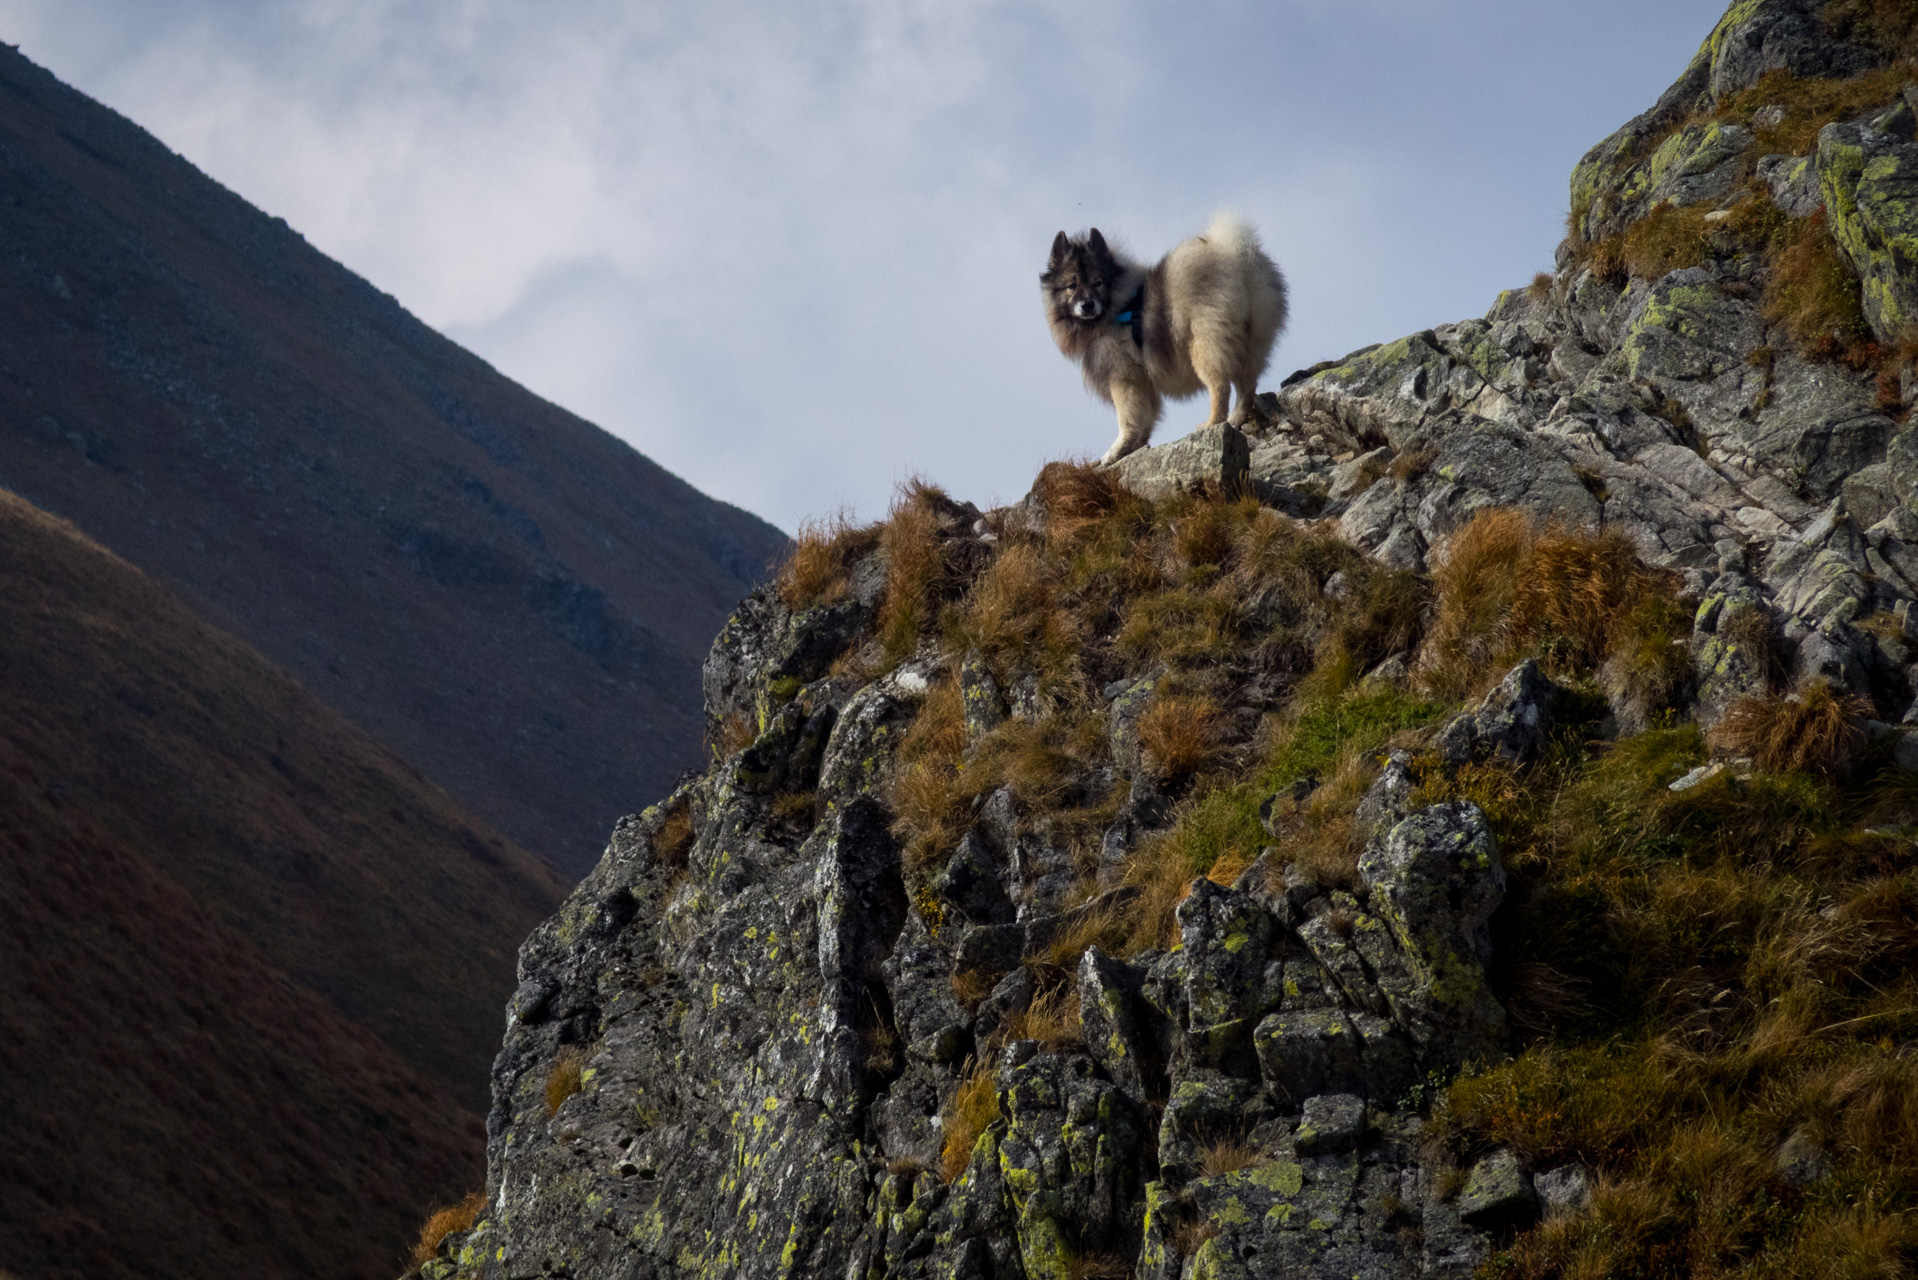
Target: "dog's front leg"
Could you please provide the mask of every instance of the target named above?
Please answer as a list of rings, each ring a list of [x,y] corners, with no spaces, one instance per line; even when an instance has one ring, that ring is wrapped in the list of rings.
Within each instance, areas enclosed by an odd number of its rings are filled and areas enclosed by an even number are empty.
[[[1114,463],[1147,444],[1161,412],[1161,398],[1149,384],[1127,381],[1114,383],[1112,399],[1117,412],[1119,435],[1102,460],[1102,466]]]

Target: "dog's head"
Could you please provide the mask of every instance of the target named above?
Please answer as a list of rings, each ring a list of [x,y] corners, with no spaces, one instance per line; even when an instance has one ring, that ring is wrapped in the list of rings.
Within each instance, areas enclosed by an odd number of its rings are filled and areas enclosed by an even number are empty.
[[[1099,230],[1095,228],[1082,238],[1069,238],[1063,230],[1057,234],[1051,248],[1048,266],[1041,279],[1050,317],[1056,321],[1095,324],[1108,315],[1113,305],[1112,293],[1120,281],[1122,269]]]

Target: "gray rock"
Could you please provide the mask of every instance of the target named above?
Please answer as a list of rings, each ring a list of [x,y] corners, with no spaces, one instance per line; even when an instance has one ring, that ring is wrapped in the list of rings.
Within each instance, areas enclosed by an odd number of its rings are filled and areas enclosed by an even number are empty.
[[[1150,701],[1159,679],[1157,675],[1148,675],[1131,682],[1113,699],[1108,715],[1110,748],[1113,760],[1122,775],[1130,779],[1140,772],[1140,754],[1138,742],[1137,723]]]
[[[1406,815],[1411,795],[1418,787],[1418,779],[1411,769],[1412,753],[1396,748],[1388,752],[1379,774],[1362,797],[1354,812],[1354,828],[1357,839],[1365,840],[1382,828],[1394,824]]]
[[[1802,1128],[1793,1132],[1776,1152],[1775,1163],[1780,1177],[1793,1187],[1802,1189],[1823,1182],[1831,1176],[1833,1165],[1832,1155],[1810,1134]]]
[[[1583,1165],[1571,1164],[1538,1173],[1533,1176],[1533,1186],[1544,1216],[1548,1219],[1571,1216],[1581,1212],[1592,1202],[1593,1180],[1589,1171]]]
[[[1467,1061],[1496,1054],[1503,1044],[1505,1014],[1485,982],[1484,963],[1491,953],[1489,918],[1504,897],[1505,877],[1491,832],[1477,806],[1455,801],[1412,814],[1367,847],[1359,862],[1359,874],[1369,891],[1373,911],[1387,923],[1405,967],[1403,980],[1381,972],[1378,981],[1395,1017],[1424,1055],[1447,1061]]]
[[[1245,435],[1237,428],[1225,423],[1202,427],[1177,441],[1142,449],[1113,464],[1113,469],[1125,487],[1153,501],[1206,488],[1230,493],[1247,487],[1250,477],[1250,447]]]
[[[1280,1102],[1301,1106],[1306,1098],[1330,1091],[1362,1089],[1361,1043],[1348,1018],[1340,1010],[1321,1008],[1296,1011],[1282,1010],[1263,1019],[1255,1029],[1254,1041],[1262,1078]]]
[[[1815,158],[1833,238],[1863,281],[1862,301],[1866,318],[1880,341],[1891,342],[1918,319],[1918,276],[1911,270],[1918,239],[1918,145],[1858,124],[1833,123],[1820,130]]]
[[[1349,499],[1368,488],[1385,474],[1393,458],[1393,451],[1388,447],[1382,446],[1356,456],[1334,468],[1328,488],[1328,497],[1337,500]]]
[[[1082,955],[1078,970],[1077,983],[1080,1014],[1087,1051],[1117,1085],[1142,1103],[1153,1094],[1164,1071],[1141,992],[1144,976],[1127,963],[1108,956],[1094,945]]]
[[[1005,1024],[1006,1020],[1029,1009],[1037,993],[1037,983],[1030,969],[1020,966],[999,980],[975,1012],[973,1020],[975,1035],[980,1042],[986,1041]]]
[[[964,657],[960,670],[960,685],[965,715],[968,744],[976,744],[1007,718],[1008,710],[1004,696],[983,657],[973,650]]]
[[[1755,167],[1757,176],[1766,182],[1774,202],[1781,211],[1794,218],[1806,217],[1823,209],[1824,200],[1817,170],[1810,157],[1794,157],[1779,155],[1770,155],[1760,158]]]
[[[1507,1229],[1527,1225],[1538,1216],[1539,1206],[1532,1180],[1515,1154],[1506,1149],[1488,1155],[1474,1166],[1456,1202],[1460,1218],[1470,1225],[1488,1230]]]
[[[1529,764],[1542,757],[1549,744],[1553,703],[1558,690],[1533,659],[1527,659],[1508,673],[1475,711],[1461,714],[1448,723],[1433,742],[1438,754],[1449,763],[1458,764],[1487,757],[1508,764]]]
[[[977,829],[964,834],[954,853],[932,882],[932,891],[949,905],[963,924],[1011,924],[1014,918],[1014,907],[1005,889],[1006,869]]]
[[[1300,1154],[1331,1154],[1354,1150],[1363,1138],[1366,1120],[1365,1099],[1351,1094],[1330,1094],[1310,1097],[1303,1103],[1301,1120],[1295,1135],[1295,1147]]]

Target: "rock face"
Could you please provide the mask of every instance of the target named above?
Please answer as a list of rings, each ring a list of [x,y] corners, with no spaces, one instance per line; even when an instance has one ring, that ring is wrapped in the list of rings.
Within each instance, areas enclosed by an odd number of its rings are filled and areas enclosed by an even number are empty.
[[[1584,1203],[1591,1181],[1583,1169],[1529,1170],[1512,1151],[1474,1151],[1469,1169],[1442,1168],[1421,1135],[1428,1084],[1513,1045],[1487,973],[1505,874],[1487,817],[1464,800],[1422,806],[1424,770],[1528,769],[1581,698],[1526,661],[1428,740],[1429,756],[1394,752],[1356,809],[1357,875],[1319,886],[1272,848],[1231,884],[1191,881],[1157,949],[1122,956],[1072,939],[1139,891],[1107,876],[1167,809],[1142,740],[1173,673],[1146,668],[1101,676],[1088,717],[1102,793],[1127,797],[1102,846],[1073,852],[1023,819],[1011,787],[983,793],[908,882],[886,810],[901,744],[931,688],[956,689],[953,735],[973,744],[1037,712],[1040,678],[931,647],[885,663],[847,660],[872,622],[885,569],[871,552],[838,604],[795,615],[762,590],[728,622],[705,669],[708,717],[754,725],[758,738],[617,831],[598,869],[521,953],[522,986],[495,1071],[486,1213],[423,1270],[430,1277],[860,1276],[1011,1280],[1131,1272],[1140,1278],[1469,1276],[1494,1237]],[[1170,502],[1194,487],[1248,492],[1283,514],[1334,522],[1343,540],[1387,566],[1422,570],[1445,538],[1486,507],[1516,508],[1569,527],[1619,529],[1696,600],[1689,712],[1708,723],[1739,695],[1820,679],[1870,695],[1890,720],[1913,706],[1909,637],[1918,627],[1918,443],[1903,423],[1918,379],[1867,337],[1902,333],[1916,265],[1904,247],[1909,110],[1892,79],[1797,95],[1790,77],[1878,74],[1890,55],[1838,37],[1806,0],[1739,0],[1660,103],[1588,153],[1573,175],[1574,229],[1552,276],[1501,297],[1488,315],[1368,348],[1289,378],[1258,428],[1213,430],[1134,455],[1110,475]],[[1808,333],[1766,296],[1791,263],[1776,246],[1796,245],[1857,280],[1851,329]],[[1077,500],[1063,488],[995,514],[947,510],[947,563],[967,563],[1003,529],[1040,533]],[[1276,840],[1317,781],[1304,778],[1259,813]],[[1321,596],[1347,600],[1364,561],[1343,548]],[[1843,119],[1806,119],[1804,103],[1863,98]],[[1077,1027],[1060,1027],[1059,1001],[1076,1002]],[[1180,533],[1203,555],[1202,521]]]
[[[1736,233],[1739,225],[1821,223],[1843,266],[1855,273],[1862,336],[1892,346],[1918,321],[1918,150],[1902,80],[1823,127],[1799,155],[1767,151],[1780,123],[1805,113],[1781,72],[1799,78],[1852,76],[1886,64],[1886,53],[1833,38],[1816,2],[1761,0],[1732,6],[1682,78],[1651,109],[1589,152],[1572,175],[1577,234],[1561,247],[1557,271],[1526,290],[1505,292],[1484,318],[1443,325],[1293,376],[1278,396],[1277,423],[1250,432],[1251,485],[1300,514],[1337,518],[1345,538],[1392,566],[1421,567],[1433,545],[1485,506],[1514,506],[1573,527],[1620,529],[1649,561],[1690,573],[1701,598],[1765,611],[1784,638],[1790,676],[1828,679],[1907,707],[1904,646],[1856,624],[1918,594],[1918,560],[1910,551],[1918,439],[1905,423],[1918,379],[1899,356],[1854,345],[1851,364],[1810,355],[1766,306],[1780,268],[1758,240]],[[1640,275],[1606,255],[1653,217],[1693,216],[1695,250],[1673,268]],[[1696,647],[1708,716],[1753,681],[1723,643]],[[1713,112],[1747,117],[1682,124]]]
[[[1004,793],[995,793],[920,902],[909,902],[883,796],[904,722],[928,683],[911,663],[868,682],[793,662],[844,633],[832,609],[793,616],[767,591],[744,605],[716,642],[708,670],[712,714],[754,708],[761,735],[657,807],[620,823],[598,868],[525,944],[489,1121],[488,1210],[472,1232],[450,1236],[424,1275],[625,1277],[667,1274],[1066,1277],[1092,1257],[1123,1259],[1151,1276],[1284,1268],[1301,1275],[1462,1273],[1484,1250],[1416,1154],[1421,1121],[1413,1087],[1426,1073],[1501,1052],[1504,1015],[1484,982],[1488,919],[1505,888],[1495,843],[1476,807],[1461,803],[1408,812],[1402,772],[1383,776],[1367,808],[1379,821],[1357,893],[1195,881],[1175,914],[1180,946],[1123,959],[1088,948],[1071,978],[1083,1029],[1069,1044],[1013,1039],[994,1051],[993,1032],[1034,1002],[1033,971],[1021,965],[1088,912],[1123,905],[1124,889],[1062,915],[1014,914],[1022,847]],[[998,1111],[949,1183],[938,1174],[952,1098],[980,1060]],[[956,974],[1013,972],[972,1010],[955,998]],[[1188,1259],[1173,1236],[1178,1220],[1212,1224]],[[813,812],[797,819],[776,809],[775,793],[811,792]],[[1247,1146],[1245,1167],[1216,1171],[1219,1143]],[[691,846],[678,850],[671,833],[676,814],[692,819]],[[1496,692],[1478,714],[1489,725],[1511,700]],[[579,1070],[577,1091],[552,1086],[569,1060]],[[1536,672],[1522,667],[1505,686],[1532,689]]]

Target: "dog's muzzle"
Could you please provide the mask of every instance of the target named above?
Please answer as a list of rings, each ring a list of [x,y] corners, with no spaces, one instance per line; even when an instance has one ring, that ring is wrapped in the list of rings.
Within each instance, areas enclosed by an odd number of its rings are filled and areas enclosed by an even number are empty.
[[[1097,318],[1103,310],[1101,303],[1094,297],[1077,301],[1073,305],[1073,313],[1076,318],[1083,320],[1089,320]]]

